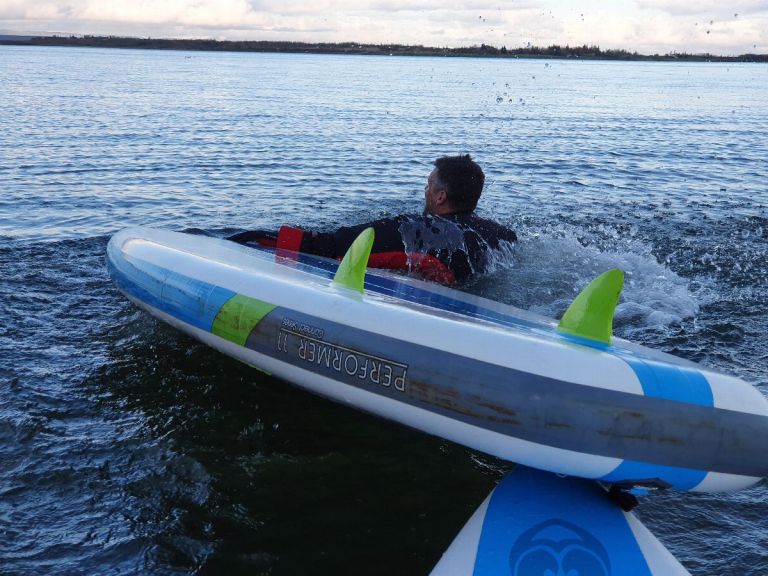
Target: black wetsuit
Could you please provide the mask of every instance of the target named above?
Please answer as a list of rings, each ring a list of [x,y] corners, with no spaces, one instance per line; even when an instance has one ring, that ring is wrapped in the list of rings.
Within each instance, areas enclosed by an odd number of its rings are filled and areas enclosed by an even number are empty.
[[[334,258],[341,258],[361,231],[369,227],[374,227],[375,238],[369,263],[371,267],[415,270],[427,279],[448,283],[464,281],[473,275],[486,271],[490,262],[491,251],[500,249],[504,243],[516,242],[515,232],[493,221],[481,218],[473,213],[464,213],[443,216],[429,215],[403,215],[339,229],[334,232],[320,233],[305,232],[297,228],[282,227],[278,236],[277,247],[295,251]]]

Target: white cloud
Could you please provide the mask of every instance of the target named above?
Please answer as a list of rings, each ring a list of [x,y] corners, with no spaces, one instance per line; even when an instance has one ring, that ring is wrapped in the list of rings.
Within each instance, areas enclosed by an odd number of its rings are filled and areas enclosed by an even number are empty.
[[[347,41],[455,46],[483,43],[508,47],[557,44],[597,44],[604,48],[623,48],[647,53],[688,52],[739,53],[768,50],[768,0],[745,0],[728,5],[718,0],[616,0],[609,3],[597,0],[586,0],[576,3],[559,0],[295,0],[55,0],[0,0],[0,28],[23,32],[32,30],[84,34],[120,34],[137,36],[320,41]]]

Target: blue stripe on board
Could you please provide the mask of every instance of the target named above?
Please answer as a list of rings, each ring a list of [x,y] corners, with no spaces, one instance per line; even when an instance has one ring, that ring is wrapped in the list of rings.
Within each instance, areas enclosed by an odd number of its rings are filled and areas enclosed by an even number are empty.
[[[110,266],[114,278],[119,287],[144,302],[189,324],[206,331],[210,331],[214,320],[224,303],[236,294],[232,291],[213,285],[138,259],[125,259],[120,255],[115,258],[109,258]]]
[[[645,395],[660,398],[697,405],[712,407],[714,403],[713,394],[709,383],[704,376],[697,370],[680,366],[663,364],[649,360],[643,360],[624,354],[619,355],[631,366],[640,381]]]
[[[592,481],[574,478],[563,478],[543,471],[517,466],[512,472],[506,475],[492,494],[484,520],[475,559],[473,576],[488,576],[502,574],[517,576],[540,576],[544,574],[581,574],[593,576],[652,576],[648,564],[622,511],[609,500],[605,492]]]
[[[629,364],[637,376],[646,396],[708,407],[714,407],[714,399],[710,384],[699,371],[681,366],[667,365],[649,360],[643,360],[625,353],[618,353],[620,357]],[[609,482],[641,481],[659,479],[680,490],[690,490],[703,481],[707,473],[706,471],[626,460],[610,473],[599,479]]]

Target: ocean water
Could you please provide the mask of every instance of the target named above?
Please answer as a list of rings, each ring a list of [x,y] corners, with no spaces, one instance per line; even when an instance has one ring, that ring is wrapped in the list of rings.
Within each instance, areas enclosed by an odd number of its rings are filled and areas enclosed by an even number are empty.
[[[142,314],[114,289],[106,273],[104,251],[110,234],[132,224],[221,235],[287,223],[318,230],[421,209],[424,183],[436,156],[470,152],[486,170],[487,185],[478,211],[513,227],[521,238],[514,254],[464,289],[557,318],[586,281],[611,266],[623,267],[628,277],[616,319],[616,334],[747,379],[768,395],[768,66],[747,64],[610,62],[373,57],[0,47],[0,574],[426,574],[509,464],[318,398],[234,362]],[[656,493],[644,499],[635,512],[694,575],[768,575],[768,492],[763,484],[735,494]]]

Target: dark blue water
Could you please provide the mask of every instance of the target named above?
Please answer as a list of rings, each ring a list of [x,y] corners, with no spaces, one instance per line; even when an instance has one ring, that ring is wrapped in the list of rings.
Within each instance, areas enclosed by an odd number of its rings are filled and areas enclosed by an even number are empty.
[[[138,312],[112,286],[105,271],[104,250],[110,233],[135,224],[223,234],[285,223],[320,229],[421,208],[425,179],[436,156],[470,151],[485,168],[489,179],[479,210],[517,229],[521,239],[515,256],[466,289],[551,316],[559,316],[580,287],[605,268],[619,265],[629,274],[615,329],[619,335],[742,377],[768,392],[768,66],[742,64],[641,63],[317,56],[0,47],[0,574],[426,574],[508,464],[311,396],[236,363]],[[768,574],[768,494],[763,484],[744,492],[721,495],[662,493],[645,498],[636,512],[695,576]]]

